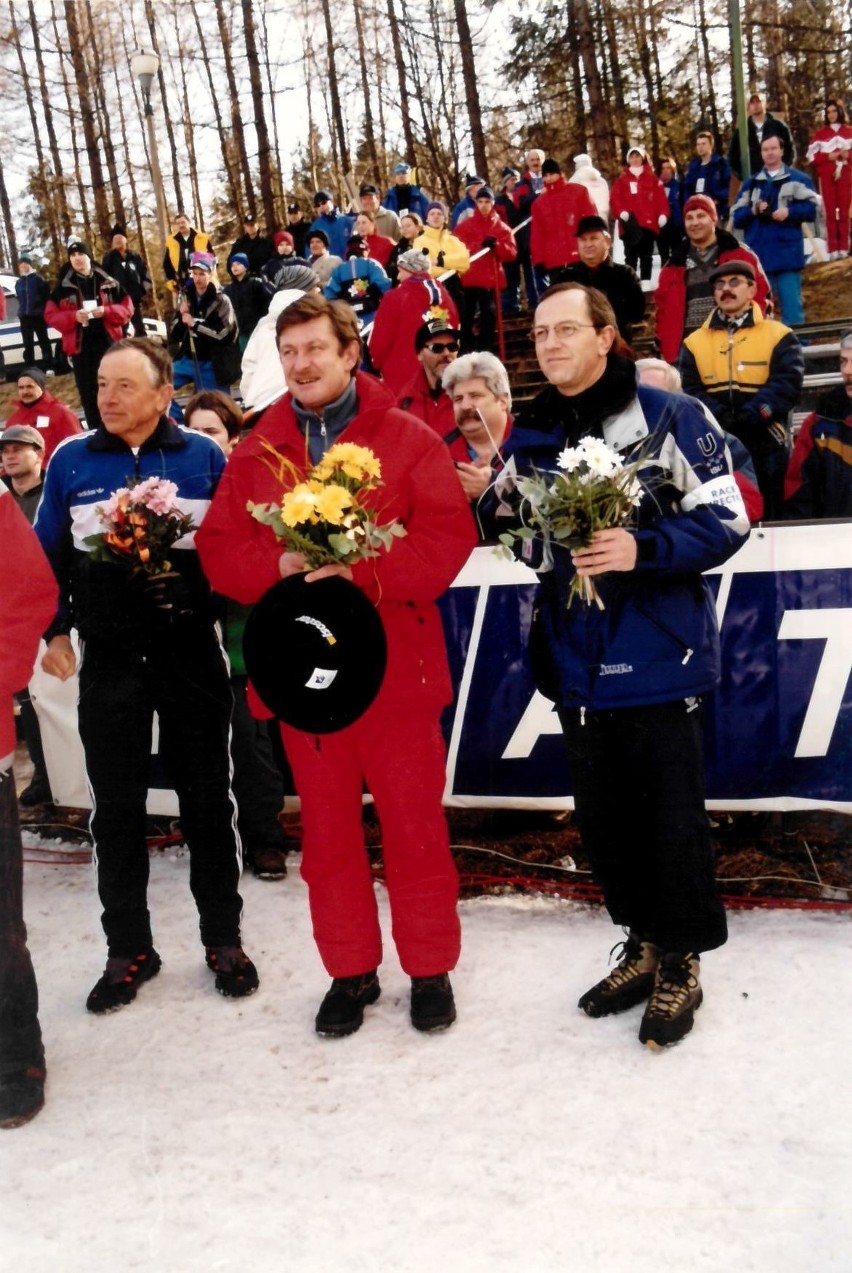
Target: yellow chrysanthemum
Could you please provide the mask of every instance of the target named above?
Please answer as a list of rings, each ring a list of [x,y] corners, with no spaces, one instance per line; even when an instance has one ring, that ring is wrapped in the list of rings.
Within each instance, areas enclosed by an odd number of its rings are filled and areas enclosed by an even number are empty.
[[[316,496],[315,507],[320,519],[332,525],[338,526],[343,525],[345,515],[348,509],[352,507],[353,501],[351,494],[343,487],[336,484],[329,484]]]
[[[338,443],[332,446],[314,470],[316,477],[327,478],[336,468],[342,470],[346,475],[354,480],[365,481],[369,479],[379,479],[381,474],[380,460],[368,449],[353,443]]]
[[[286,526],[293,527],[306,523],[316,524],[319,520],[316,509],[318,496],[316,490],[312,490],[308,483],[300,483],[284,495],[281,504],[281,512],[282,520]],[[314,488],[319,484],[313,483]]]

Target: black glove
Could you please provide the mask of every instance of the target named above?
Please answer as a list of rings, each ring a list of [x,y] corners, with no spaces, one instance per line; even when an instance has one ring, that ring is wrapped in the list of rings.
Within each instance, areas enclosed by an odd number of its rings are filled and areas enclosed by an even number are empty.
[[[498,242],[495,236],[488,236],[482,240],[482,247],[490,249],[496,249]]]
[[[436,260],[436,264],[438,268],[444,268],[445,262],[445,253],[442,251],[438,253]]]
[[[184,576],[175,570],[146,576],[143,583],[143,594],[148,604],[157,610],[166,613],[171,617],[182,617],[192,614],[191,598]]]

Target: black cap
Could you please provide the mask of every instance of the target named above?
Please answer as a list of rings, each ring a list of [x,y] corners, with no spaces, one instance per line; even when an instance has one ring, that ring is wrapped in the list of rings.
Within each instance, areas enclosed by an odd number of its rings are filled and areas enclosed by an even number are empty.
[[[561,168],[557,160],[549,158],[543,161],[541,170],[543,175],[557,174],[561,174]]]
[[[328,191],[320,190],[313,195],[313,206],[317,207],[326,202],[331,201],[333,202],[333,197]]]
[[[481,188],[476,191],[473,197],[475,201],[481,199],[487,199],[493,202],[495,197],[492,189],[484,183]]]
[[[756,272],[751,263],[743,260],[732,260],[727,262],[719,263],[711,272],[708,280],[711,284],[721,277],[729,275],[736,275],[748,278],[751,282],[756,282]]]
[[[600,231],[605,233],[609,233],[608,223],[600,215],[590,215],[581,218],[577,227],[576,234],[578,237],[585,234]]]
[[[326,247],[329,248],[329,239],[327,233],[322,229],[314,227],[315,228],[310,229],[307,238],[308,244],[314,238],[320,238]]]
[[[287,212],[290,213],[301,212],[300,204],[292,202],[287,205]]]
[[[386,634],[376,609],[356,585],[338,576],[306,584],[304,575],[293,575],[274,585],[253,608],[245,627],[243,649],[247,673],[264,705],[289,726],[315,735],[336,732],[355,722],[368,709],[382,685],[387,657]]]
[[[255,216],[249,212],[248,214],[244,215],[242,219],[242,224],[247,225],[251,225],[255,224],[256,220]]]
[[[440,335],[451,335],[460,339],[460,331],[452,325],[448,318],[446,319],[434,319],[423,324],[418,329],[415,335],[415,350],[418,354],[422,350],[429,340]]]
[[[378,195],[379,193],[378,189],[375,185],[368,183],[362,183],[359,189],[359,195],[371,194]]]

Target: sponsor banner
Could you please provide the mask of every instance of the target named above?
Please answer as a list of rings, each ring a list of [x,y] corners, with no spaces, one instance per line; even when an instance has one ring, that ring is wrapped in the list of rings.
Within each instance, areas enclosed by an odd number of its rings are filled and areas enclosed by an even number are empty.
[[[706,699],[707,806],[724,809],[774,809],[823,808],[852,813],[852,522],[775,526],[756,530],[734,559],[707,575],[714,592],[722,639],[723,681],[718,691]],[[531,571],[485,548],[477,548],[441,603],[455,694],[443,720],[448,749],[446,804],[471,807],[570,808],[573,802],[554,705],[535,691],[527,664],[526,647],[536,583]],[[63,684],[39,672],[32,682],[54,794],[62,803],[89,806],[75,721],[76,681]],[[157,753],[156,726],[149,811],[172,815],[178,808]],[[618,665],[605,673],[618,676]]]

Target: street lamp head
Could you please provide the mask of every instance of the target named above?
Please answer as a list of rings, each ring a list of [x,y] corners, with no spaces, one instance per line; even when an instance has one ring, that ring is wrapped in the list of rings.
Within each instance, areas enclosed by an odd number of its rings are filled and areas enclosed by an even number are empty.
[[[132,72],[139,81],[146,107],[150,107],[150,96],[153,79],[159,69],[160,61],[156,54],[139,50],[131,58],[130,63]]]

